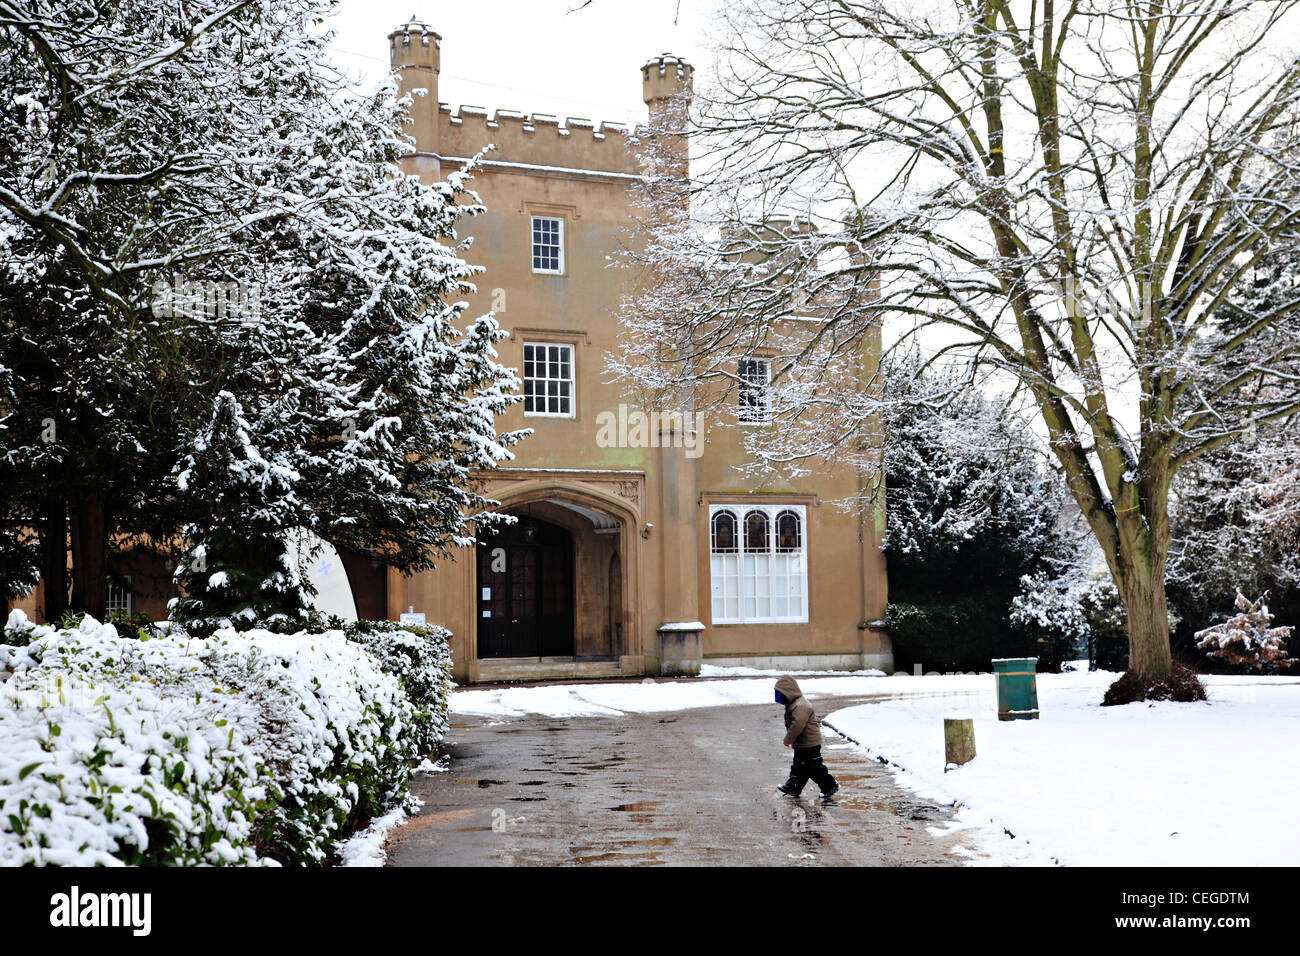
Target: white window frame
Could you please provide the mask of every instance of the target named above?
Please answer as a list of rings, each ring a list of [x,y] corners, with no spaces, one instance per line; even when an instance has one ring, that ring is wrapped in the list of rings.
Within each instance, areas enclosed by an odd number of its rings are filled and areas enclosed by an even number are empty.
[[[760,425],[771,424],[772,418],[770,388],[772,369],[771,360],[762,356],[738,360],[738,379],[740,383],[737,395],[737,420],[740,425]],[[747,413],[743,401],[743,396],[750,390],[757,391],[761,398],[761,414],[755,418],[752,411]],[[759,383],[744,378],[743,367],[746,362],[758,363],[763,371],[763,381]]]
[[[105,617],[111,614],[116,610],[123,610],[128,618],[133,612],[133,594],[130,587],[131,579],[128,575],[120,579],[122,583],[116,586],[111,579],[106,584]],[[114,592],[119,592],[123,595],[125,607],[121,607],[120,603],[115,608],[113,600]]]
[[[563,275],[565,271],[565,221],[563,217],[556,216],[532,215],[530,219],[530,260],[533,274]],[[554,269],[538,267],[537,262],[537,224],[540,220],[556,223],[558,248],[558,267]]]
[[[809,555],[807,506],[796,504],[719,503],[709,505],[708,544],[710,556],[710,611],[713,625],[807,623],[809,619]],[[764,512],[768,520],[768,550],[760,554],[745,551],[745,526],[747,515],[754,511]],[[731,553],[714,552],[714,517],[723,510],[734,514],[737,524],[736,551]],[[800,542],[798,552],[777,552],[777,516],[786,511],[796,513],[800,524]],[[775,591],[778,580],[785,582],[787,602],[792,596],[799,599],[800,613],[779,615],[775,611]],[[762,600],[768,601],[768,614],[759,613],[757,609]],[[766,574],[756,573],[760,558],[765,558]],[[793,568],[798,570],[797,587],[790,589]],[[766,595],[758,595],[758,583],[764,577]],[[735,614],[727,614],[727,603],[734,600]],[[754,574],[747,569],[746,558],[753,558]],[[753,600],[755,611],[748,614],[746,606],[749,599]]]
[[[524,417],[555,418],[572,419],[576,417],[576,350],[573,344],[541,341],[523,341],[523,360],[521,364],[521,380],[525,383],[529,381],[545,384],[550,382],[567,383],[569,387],[568,402],[569,406],[568,411],[528,410],[525,384]],[[553,378],[548,375],[527,375],[527,359],[528,349],[547,349],[545,363],[549,368],[551,349],[563,350],[568,356],[569,378]],[[549,399],[548,393],[544,398]]]

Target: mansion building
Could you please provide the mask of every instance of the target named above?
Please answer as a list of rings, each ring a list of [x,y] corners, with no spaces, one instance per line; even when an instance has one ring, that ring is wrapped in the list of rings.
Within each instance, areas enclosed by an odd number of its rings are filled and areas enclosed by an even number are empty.
[[[696,674],[702,664],[789,669],[893,669],[893,653],[882,623],[886,608],[883,506],[861,516],[834,504],[857,496],[865,478],[855,468],[827,463],[794,484],[756,483],[737,467],[746,461],[741,431],[764,426],[760,391],[772,371],[761,355],[742,361],[737,377],[749,383],[728,404],[733,419],[671,441],[607,440],[628,435],[627,412],[638,400],[609,379],[607,363],[623,335],[618,315],[634,277],[609,263],[639,226],[634,193],[643,173],[632,131],[620,124],[439,103],[440,36],[414,20],[389,34],[391,62],[403,90],[425,89],[410,108],[417,153],[402,160],[407,171],[430,183],[445,178],[490,145],[471,183],[486,211],[461,222],[459,234],[474,237],[467,258],[484,269],[466,315],[493,312],[509,337],[497,345],[501,363],[518,371],[524,398],[497,422],[500,430],[531,429],[509,462],[481,476],[483,493],[519,519],[433,570],[407,577],[365,556],[342,555],[357,613],[362,618],[396,620],[410,609],[451,630],[456,681],[463,683],[578,677],[629,677]],[[663,54],[640,68],[651,122],[690,93],[693,69],[686,61]]]
[[[600,431],[636,400],[608,381],[607,360],[620,342],[619,312],[631,271],[608,266],[639,221],[633,191],[643,170],[626,126],[499,109],[452,108],[438,100],[441,37],[415,21],[390,34],[391,63],[404,89],[426,89],[412,107],[417,153],[404,162],[426,182],[444,177],[491,144],[473,182],[487,212],[468,221],[461,232],[474,237],[469,258],[485,268],[468,315],[494,310],[509,338],[498,345],[502,363],[518,369],[525,396],[499,423],[503,429],[532,428],[511,462],[486,476],[485,493],[519,521],[478,545],[477,554],[406,579],[393,571],[371,588],[384,591],[388,618],[412,608],[452,631],[458,681],[698,673],[700,663],[787,668],[892,668],[891,646],[881,626],[886,600],[882,513],[860,519],[831,503],[856,496],[863,478],[852,468],[828,468],[796,485],[756,486],[735,466],[745,460],[738,427],[714,427],[693,449],[688,442],[604,442]],[[652,122],[690,90],[693,69],[686,61],[664,54],[641,66],[643,94]],[[740,392],[730,406],[743,427],[758,427],[751,394]],[[771,372],[759,357],[738,372],[759,383]]]

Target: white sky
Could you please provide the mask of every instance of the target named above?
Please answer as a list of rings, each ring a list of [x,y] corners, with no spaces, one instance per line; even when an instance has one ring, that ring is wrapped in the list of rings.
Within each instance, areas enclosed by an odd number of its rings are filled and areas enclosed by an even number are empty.
[[[380,82],[389,69],[387,34],[413,16],[431,25],[443,38],[439,98],[455,107],[464,104],[627,123],[644,121],[639,68],[650,57],[667,51],[686,58],[698,67],[708,65],[703,31],[714,0],[594,0],[588,7],[577,9],[582,0],[482,0],[453,4],[421,0],[340,0],[339,14],[326,25],[337,34],[332,45],[337,64],[367,89]]]

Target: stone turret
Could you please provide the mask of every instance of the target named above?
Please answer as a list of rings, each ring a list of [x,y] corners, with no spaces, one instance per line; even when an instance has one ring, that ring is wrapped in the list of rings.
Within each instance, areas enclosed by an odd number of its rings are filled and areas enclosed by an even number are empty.
[[[693,66],[686,60],[668,53],[647,60],[642,68],[643,82],[643,99],[649,107],[652,123],[658,112],[666,108],[671,100],[678,99],[689,101],[693,91]]]
[[[685,179],[689,174],[688,145],[686,135],[690,102],[693,94],[693,67],[683,58],[664,53],[647,61],[642,67],[643,97],[649,112],[650,135],[661,138],[663,158],[680,178]]]
[[[426,183],[440,179],[439,105],[440,35],[426,24],[413,19],[389,33],[391,68],[397,76],[401,95],[422,88],[425,95],[416,95],[409,114],[413,122],[406,129],[415,139],[418,156],[406,158],[403,164],[406,171],[417,173]]]

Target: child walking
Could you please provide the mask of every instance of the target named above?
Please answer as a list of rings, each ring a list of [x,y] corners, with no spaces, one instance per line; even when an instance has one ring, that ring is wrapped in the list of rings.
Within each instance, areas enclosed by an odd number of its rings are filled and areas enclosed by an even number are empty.
[[[824,764],[820,753],[822,741],[818,717],[811,705],[804,697],[797,683],[791,675],[783,675],[775,683],[775,702],[785,706],[784,720],[787,730],[783,744],[794,749],[794,755],[789,778],[778,789],[789,796],[798,797],[809,779],[814,780],[821,790],[823,799],[828,799],[841,788]]]

